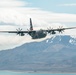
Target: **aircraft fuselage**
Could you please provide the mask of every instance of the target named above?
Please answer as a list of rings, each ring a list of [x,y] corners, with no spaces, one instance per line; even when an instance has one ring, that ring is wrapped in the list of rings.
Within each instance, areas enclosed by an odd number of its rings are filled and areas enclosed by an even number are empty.
[[[29,33],[29,34],[32,38],[33,39],[38,39],[43,38],[47,36],[47,32],[43,31],[44,30],[41,30],[37,31]]]

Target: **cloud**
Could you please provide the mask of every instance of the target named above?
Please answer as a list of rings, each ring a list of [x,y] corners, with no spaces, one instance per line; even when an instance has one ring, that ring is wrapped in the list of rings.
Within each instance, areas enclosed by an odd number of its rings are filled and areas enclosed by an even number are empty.
[[[29,4],[27,2],[23,2],[19,0],[0,0],[0,7],[9,7],[7,8],[14,7],[18,7],[27,6]]]
[[[72,3],[70,4],[61,4],[57,6],[75,6],[76,8],[76,3]]]
[[[13,8],[12,10],[7,8],[0,8],[0,12],[1,10],[0,15],[0,24],[4,25],[3,24],[9,25],[7,24],[14,25],[26,25],[27,21],[28,21],[28,17],[22,14],[17,11],[16,12]],[[6,13],[5,14],[5,12],[6,12]],[[24,18],[24,16],[25,16],[25,17]]]
[[[36,26],[41,26],[50,25],[51,22],[57,23],[57,22],[61,23],[60,22],[64,23],[62,22],[67,22],[71,23],[72,22],[76,22],[76,15],[74,14],[70,14],[60,13],[56,13],[43,11],[39,9],[25,8],[15,8],[13,9],[12,7],[12,10],[8,8],[3,8],[5,9],[1,8],[0,9],[0,24],[4,24],[19,25],[25,25],[23,26],[28,25],[29,25],[29,18],[32,18],[33,24]]]

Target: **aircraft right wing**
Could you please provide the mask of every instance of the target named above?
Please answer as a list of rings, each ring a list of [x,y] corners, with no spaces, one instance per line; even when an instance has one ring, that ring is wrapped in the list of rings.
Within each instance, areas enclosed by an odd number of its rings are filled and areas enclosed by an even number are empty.
[[[71,27],[67,28],[62,28],[52,29],[44,30],[49,33],[55,34],[55,31],[59,31],[57,32],[62,33],[62,31],[70,29],[76,29],[76,27]]]

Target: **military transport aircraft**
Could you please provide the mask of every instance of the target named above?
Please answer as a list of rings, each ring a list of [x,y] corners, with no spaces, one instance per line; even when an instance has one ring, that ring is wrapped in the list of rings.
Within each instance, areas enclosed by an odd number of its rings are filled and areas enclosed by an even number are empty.
[[[0,31],[0,32],[5,33],[15,33],[20,36],[24,36],[26,32],[28,34],[33,38],[31,39],[38,39],[43,38],[47,36],[47,33],[53,34],[57,34],[56,33],[57,30],[60,34],[61,33],[65,30],[69,29],[73,29],[76,28],[76,27],[63,28],[60,27],[56,29],[50,29],[52,28],[48,29],[44,30],[44,29],[37,30],[33,30],[32,19],[30,17],[30,29],[26,31],[22,31],[22,29],[20,28],[15,30],[18,30],[16,31]]]

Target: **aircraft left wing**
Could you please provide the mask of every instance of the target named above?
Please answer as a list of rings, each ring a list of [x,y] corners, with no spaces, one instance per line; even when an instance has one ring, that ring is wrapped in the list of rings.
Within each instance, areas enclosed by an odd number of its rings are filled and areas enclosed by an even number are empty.
[[[0,32],[5,33],[28,33],[28,31],[0,31]]]
[[[0,31],[0,33],[16,33],[17,35],[24,36],[25,34],[26,32],[27,34],[37,32],[35,31],[23,31],[19,30],[21,31],[17,30],[19,31]]]

